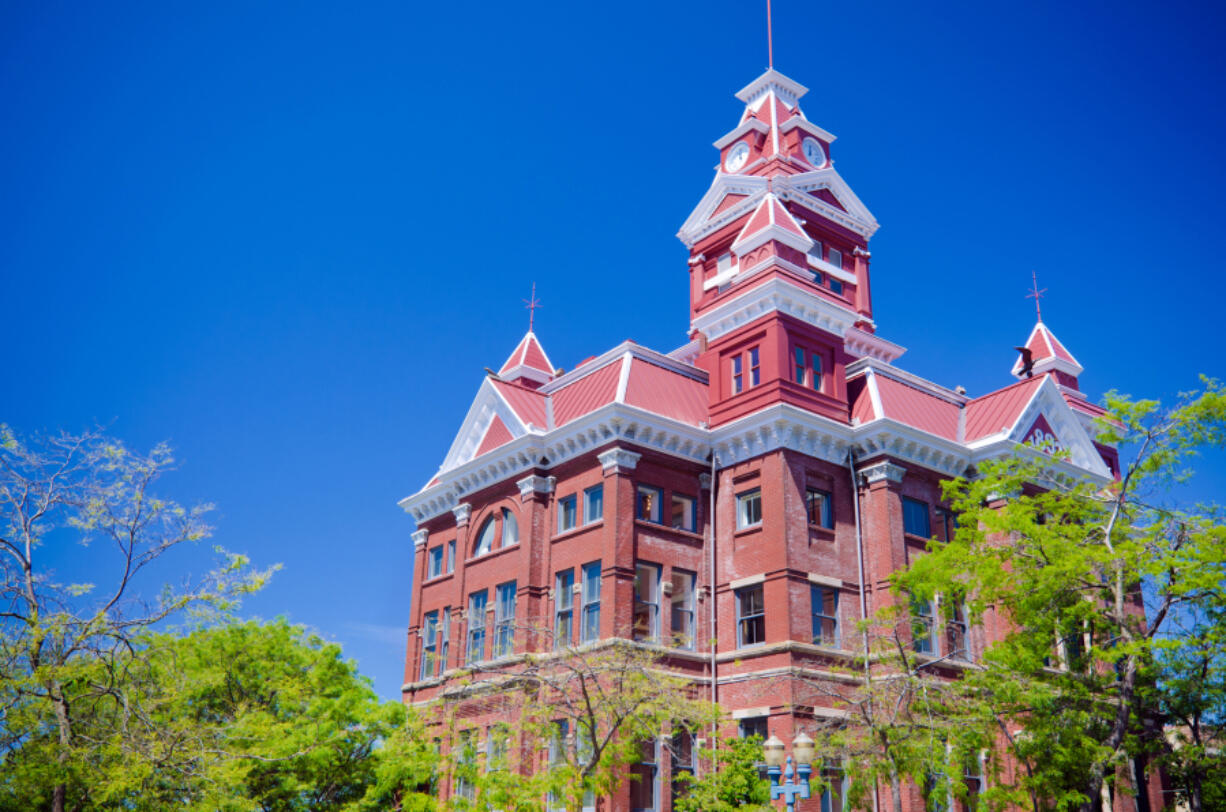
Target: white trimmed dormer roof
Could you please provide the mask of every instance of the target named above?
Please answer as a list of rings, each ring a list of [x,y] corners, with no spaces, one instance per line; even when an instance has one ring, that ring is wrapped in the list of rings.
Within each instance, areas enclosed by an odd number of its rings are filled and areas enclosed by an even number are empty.
[[[1037,321],[1024,346],[1030,350],[1033,364],[1032,372],[1036,375],[1051,371],[1059,371],[1078,378],[1085,370],[1042,321]],[[1022,360],[1019,356],[1010,372],[1016,377],[1022,377]]]
[[[771,240],[775,240],[791,247],[803,253],[811,249],[814,243],[773,193],[768,191],[731,246],[731,250],[739,257]]]
[[[499,371],[498,376],[504,380],[513,381],[526,378],[540,384],[548,383],[554,376],[554,367],[548,358],[539,340],[530,329],[521,340]]]

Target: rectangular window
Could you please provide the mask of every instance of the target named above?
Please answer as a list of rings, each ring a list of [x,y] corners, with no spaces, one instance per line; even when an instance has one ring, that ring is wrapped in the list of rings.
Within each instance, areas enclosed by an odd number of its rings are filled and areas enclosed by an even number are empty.
[[[470,594],[467,616],[468,625],[466,659],[466,663],[475,663],[484,659],[486,630],[487,590]]]
[[[969,652],[968,631],[965,606],[961,601],[949,600],[942,603],[947,606],[948,618],[946,622],[945,650],[951,658],[967,661],[970,660]]]
[[[556,720],[554,724],[553,734],[550,738],[548,753],[548,763],[550,767],[558,767],[566,763],[567,759],[566,749],[569,731],[569,725],[568,720]],[[552,791],[548,794],[546,805],[547,812],[566,812],[565,801]]]
[[[764,741],[769,738],[768,723],[768,718],[764,716],[759,717],[747,717],[739,720],[738,727],[738,736],[741,738],[750,738],[756,736],[760,738]]]
[[[504,723],[490,726],[487,730],[486,757],[486,771],[492,771],[505,770],[508,765],[510,730]]]
[[[558,531],[560,533],[569,530],[575,527],[577,523],[577,500],[574,494],[557,499]]]
[[[794,352],[795,363],[794,368],[794,381],[805,386],[807,369],[806,360],[806,351],[800,347],[795,347]]]
[[[809,487],[806,491],[806,511],[809,524],[832,529],[833,521],[831,496],[829,492]]]
[[[934,636],[934,622],[933,603],[929,600],[912,599],[911,606],[913,642],[913,648],[916,652],[937,655]]]
[[[903,506],[904,529],[906,533],[922,537],[926,539],[931,537],[930,517],[928,503],[905,497],[902,499]]]
[[[517,583],[513,581],[497,586],[497,601],[495,609],[495,633],[492,657],[496,658],[509,656],[513,653],[515,624]]]
[[[439,637],[440,642],[439,646],[438,663],[438,675],[442,675],[448,668],[451,616],[451,607],[445,607],[442,612]]]
[[[951,511],[945,508],[935,507],[937,526],[937,535],[939,540],[945,542],[949,542],[953,540],[956,534],[957,526],[955,514]]]
[[[837,767],[823,767],[821,773],[823,782],[826,786],[822,793],[820,807],[822,812],[844,812],[846,791],[846,777],[843,770]]]
[[[427,579],[437,577],[442,574],[443,568],[444,547],[440,545],[429,550],[428,557]]]
[[[960,812],[976,812],[980,807],[979,799],[983,788],[983,781],[981,759],[980,754],[969,755],[965,761],[963,769],[966,792],[966,796],[959,804]]]
[[[456,540],[452,540],[447,543],[446,562],[446,573],[452,573],[454,570],[456,554]]]
[[[681,649],[693,649],[695,644],[695,592],[696,574],[685,570],[674,568],[671,574],[670,581],[672,588],[670,622],[670,644]]]
[[[749,386],[757,386],[760,382],[760,374],[759,351],[759,347],[754,347],[749,350]]]
[[[437,610],[425,614],[423,622],[422,635],[422,650],[419,679],[424,679],[434,676],[437,656],[438,614]]]
[[[691,531],[695,531],[696,521],[695,500],[690,497],[673,493],[672,497],[670,523],[673,528]]]
[[[811,386],[816,391],[822,391],[824,378],[822,358],[820,354],[815,353],[811,353]]]
[[[641,485],[637,487],[637,496],[636,517],[641,520],[657,523],[661,523],[661,514],[662,490],[653,487]]]
[[[470,801],[475,798],[475,783],[477,767],[476,748],[473,739],[472,730],[459,731],[459,741],[457,742],[458,754],[456,761],[456,794]]]
[[[598,640],[600,635],[601,575],[601,562],[593,562],[583,566],[582,599],[582,623],[580,633],[581,642],[586,643]]]
[[[659,602],[661,565],[644,562],[636,562],[635,597],[633,625],[634,639],[655,642],[659,640]]]
[[[574,571],[569,568],[557,573],[555,581],[555,606],[554,649],[561,648],[572,645]]]
[[[839,280],[831,277],[829,281],[831,292],[837,295],[843,295],[843,283]]]
[[[765,642],[764,594],[762,584],[756,584],[736,591],[737,607],[737,647],[747,647],[761,644]]]
[[[671,795],[674,802],[684,794],[688,785],[684,781],[680,781],[679,777],[684,774],[693,775],[695,766],[694,751],[694,735],[688,731],[682,729],[672,735],[669,749],[670,753],[672,784],[672,790]]]
[[[739,354],[732,357],[732,394],[736,394],[741,392],[743,388],[742,358]]]
[[[588,524],[601,520],[603,517],[603,490],[601,485],[597,485],[584,491],[584,522]]]
[[[762,522],[761,489],[754,489],[737,495],[737,528],[742,529],[758,525]]]
[[[832,265],[839,269],[843,269],[843,255],[841,251],[830,246],[828,253],[827,261]]]
[[[642,741],[640,760],[630,767],[630,805],[632,812],[659,812],[657,787],[656,785],[658,768],[657,743],[655,737]]]
[[[835,647],[839,647],[838,597],[839,593],[836,589],[826,586],[811,585],[812,633],[812,640],[814,644]]]

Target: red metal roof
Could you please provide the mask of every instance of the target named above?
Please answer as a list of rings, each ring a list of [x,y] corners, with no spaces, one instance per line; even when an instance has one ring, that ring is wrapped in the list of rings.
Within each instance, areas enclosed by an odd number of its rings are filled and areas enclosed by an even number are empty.
[[[850,413],[852,418],[862,424],[877,418],[874,410],[871,396],[866,380],[866,376],[860,376],[848,382],[848,394],[851,405]]]
[[[997,433],[1012,426],[1036,390],[1042,383],[1045,376],[1035,376],[970,401],[966,408],[966,433],[965,440],[968,442]]]
[[[499,371],[501,375],[517,366],[522,365],[542,371],[552,376],[554,370],[550,364],[539,341],[532,331],[528,331]]]
[[[631,368],[625,398],[627,404],[638,407],[697,426],[708,419],[708,396],[706,384],[680,373],[661,367],[635,357],[631,362]]]
[[[623,361],[619,359],[553,392],[551,396],[553,400],[555,425],[561,426],[615,399]]]
[[[500,418],[495,415],[474,456],[479,456],[492,450],[508,442],[513,439],[510,432]]]
[[[884,416],[944,438],[956,441],[959,405],[878,373],[875,377]]]
[[[526,424],[532,424],[541,429],[547,429],[546,397],[535,390],[505,381],[493,380],[493,384],[522,422]]]

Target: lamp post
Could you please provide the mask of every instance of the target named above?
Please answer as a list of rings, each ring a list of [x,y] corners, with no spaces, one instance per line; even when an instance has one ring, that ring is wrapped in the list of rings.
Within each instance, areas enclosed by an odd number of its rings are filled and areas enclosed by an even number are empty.
[[[793,739],[793,755],[785,757],[785,744],[773,734],[763,745],[764,757],[768,767],[768,773],[771,783],[771,799],[784,798],[787,810],[793,812],[796,799],[808,799],[810,795],[809,778],[811,771],[811,765],[815,752],[813,740],[802,732]],[[793,757],[796,762],[797,782],[793,782]],[[786,770],[781,770],[786,762]],[[782,774],[783,782],[779,781]]]

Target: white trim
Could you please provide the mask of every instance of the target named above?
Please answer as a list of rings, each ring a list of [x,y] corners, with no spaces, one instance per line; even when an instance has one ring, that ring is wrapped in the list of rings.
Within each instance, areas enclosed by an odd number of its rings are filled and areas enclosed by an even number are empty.
[[[472,507],[470,503],[460,503],[451,508],[457,527],[462,527],[468,524],[471,514]]]
[[[747,105],[751,105],[767,91],[774,90],[780,94],[781,100],[790,109],[795,107],[799,100],[809,89],[770,67],[768,70],[759,76],[735,94],[736,98]]]
[[[419,529],[412,533],[412,538],[415,551],[420,550],[425,547],[428,537],[428,530],[424,529]]]
[[[619,374],[619,378],[615,400],[624,404],[632,365],[632,355],[628,350],[622,357],[622,366]]]
[[[870,367],[865,375],[865,381],[869,394],[875,418],[882,418],[886,417],[876,378],[874,371]]]
[[[631,472],[635,470],[642,455],[638,453],[619,447],[614,447],[598,454],[597,458],[601,464],[603,473],[614,473]]]
[[[860,328],[853,326],[844,333],[844,348],[847,353],[854,356],[872,358],[889,363],[896,359],[906,352],[906,348]],[[851,365],[848,365],[847,371],[849,380],[852,373]]]
[[[778,155],[780,151],[779,146],[779,133],[777,117],[777,109],[775,103],[776,98],[774,90],[768,91],[767,102],[770,106],[772,145],[772,155]],[[788,105],[789,108],[794,107],[795,103]]]
[[[847,271],[841,267],[834,265],[828,261],[806,253],[808,264],[812,267],[849,284],[858,284],[858,280],[855,274]]]
[[[748,718],[755,718],[765,716],[769,716],[771,712],[771,706],[759,706],[761,707],[745,708],[732,711],[731,717],[734,721]]]
[[[897,484],[901,483],[906,473],[906,468],[887,461],[883,461],[862,469],[859,473],[867,485],[884,480]]]
[[[784,122],[779,129],[781,133],[788,133],[793,129],[800,128],[805,132],[818,138],[826,142],[827,146],[834,141],[837,137],[820,127],[812,123],[800,115],[796,115]],[[829,161],[829,155],[826,160]]]
[[[483,440],[496,415],[500,418],[514,439],[524,436],[529,431],[510,405],[487,376],[482,382],[454,440],[443,461],[440,471],[448,470],[471,460]]]
[[[866,357],[847,365],[847,377],[849,382],[862,372],[866,373],[875,372],[956,405],[963,405],[970,402],[971,398],[909,372],[896,368],[887,362],[876,358]]]
[[[552,381],[538,390],[542,395],[550,395],[562,388],[618,360],[628,354],[641,360],[681,374],[703,383],[707,383],[708,375],[706,371],[682,360],[647,348],[630,341],[626,341]]]
[[[819,575],[814,573],[808,573],[807,579],[810,583],[829,587],[837,589],[841,589],[844,585],[842,579]]]
[[[753,131],[761,133],[765,133],[769,129],[767,125],[758,119],[754,118],[748,118],[737,127],[714,142],[713,146],[721,150],[728,146],[749,132]]]
[[[713,288],[716,288],[726,283],[730,282],[739,274],[740,270],[739,263],[733,263],[729,268],[708,280],[704,281],[703,286],[704,292]]]
[[[780,311],[840,337],[860,319],[859,315],[846,307],[841,306],[783,279],[775,278],[751,287],[739,295],[695,317],[691,323],[691,332],[697,330],[713,340],[771,312]]]
[[[765,574],[761,573],[754,575],[748,576],[738,579],[733,580],[729,582],[729,588],[735,590],[765,582]]]
[[[748,252],[773,239],[805,253],[813,247],[814,243],[774,194],[768,191],[759,204],[747,220],[745,225],[732,244],[731,249],[739,258]],[[767,209],[767,225],[753,232],[747,232],[763,207]],[[795,228],[795,233],[777,222],[775,212],[776,206],[783,211],[787,219]]]

